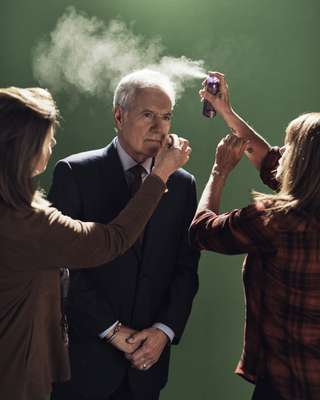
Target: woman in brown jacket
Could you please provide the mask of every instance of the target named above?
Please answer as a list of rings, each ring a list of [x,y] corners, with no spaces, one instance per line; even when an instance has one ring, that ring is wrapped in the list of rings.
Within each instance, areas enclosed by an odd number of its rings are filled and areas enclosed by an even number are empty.
[[[60,296],[59,267],[63,266],[88,268],[103,264],[125,252],[136,240],[156,207],[166,187],[167,177],[188,160],[190,151],[187,141],[173,135],[173,147],[165,146],[167,138],[156,159],[153,172],[145,181],[136,195],[118,217],[107,225],[77,221],[63,215],[51,206],[33,186],[32,177],[44,171],[55,143],[54,130],[57,123],[58,113],[54,102],[48,91],[38,88],[28,89],[10,88],[0,90],[0,396],[1,400],[37,400],[49,395],[52,381],[63,381],[69,379],[70,375],[66,344],[63,338]]]

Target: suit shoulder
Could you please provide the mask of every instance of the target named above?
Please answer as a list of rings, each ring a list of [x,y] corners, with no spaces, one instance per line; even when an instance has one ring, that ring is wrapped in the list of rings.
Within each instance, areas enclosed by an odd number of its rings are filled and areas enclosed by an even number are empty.
[[[195,180],[194,176],[183,168],[181,168],[172,174],[171,178],[173,181],[177,181],[187,183],[185,184],[189,183],[189,184],[194,182]]]
[[[193,192],[191,193],[196,192],[196,186],[195,179],[193,175],[187,171],[181,168],[171,175],[167,183],[168,189],[172,188],[177,193],[188,195],[186,194]]]
[[[86,165],[97,162],[103,158],[108,150],[108,146],[103,148],[83,152],[71,155],[61,160],[60,161],[68,163],[71,165],[80,165],[84,164]]]

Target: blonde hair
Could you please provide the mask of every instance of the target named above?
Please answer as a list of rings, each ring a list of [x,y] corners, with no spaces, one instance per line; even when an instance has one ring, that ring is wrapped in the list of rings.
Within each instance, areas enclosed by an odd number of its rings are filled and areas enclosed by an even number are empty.
[[[285,143],[287,146],[286,153],[282,163],[282,170],[280,176],[280,189],[278,193],[269,195],[267,194],[253,193],[255,202],[262,201],[268,204],[267,208],[270,210],[287,212],[294,209],[306,212],[310,215],[320,217],[320,113],[305,113],[290,122],[286,130]]]
[[[14,87],[10,87],[5,89],[0,89],[0,201],[12,208],[19,209],[25,207],[40,207],[48,204],[44,199],[40,191],[35,190],[32,178],[35,166],[41,155],[44,143],[50,128],[54,128],[57,124],[59,112],[51,95],[47,90],[39,88],[31,88],[25,89]]]

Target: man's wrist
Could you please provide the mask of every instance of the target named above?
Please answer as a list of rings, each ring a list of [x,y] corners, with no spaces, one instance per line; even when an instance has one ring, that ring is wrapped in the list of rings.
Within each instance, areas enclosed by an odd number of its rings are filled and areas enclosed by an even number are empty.
[[[171,341],[168,335],[162,330],[158,328],[153,328],[155,329],[159,332],[162,337],[163,335],[163,337],[166,341],[166,343],[171,343]]]
[[[115,327],[119,321],[117,319],[114,323],[98,335],[100,339],[105,339],[112,331]]]
[[[112,330],[107,334],[105,338],[108,343],[111,344],[113,342],[121,328],[122,325],[121,322],[118,321]]]
[[[157,329],[163,333],[168,339],[170,343],[172,342],[175,336],[175,332],[168,326],[162,323],[158,322],[152,325],[152,327]]]

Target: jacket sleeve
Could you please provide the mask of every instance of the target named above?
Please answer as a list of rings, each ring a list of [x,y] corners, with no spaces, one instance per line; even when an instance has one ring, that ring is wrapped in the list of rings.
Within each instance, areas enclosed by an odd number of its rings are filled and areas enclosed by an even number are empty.
[[[267,154],[263,160],[261,164],[260,173],[260,177],[264,184],[268,185],[272,189],[276,191],[280,190],[280,185],[278,180],[276,178],[276,172],[279,162],[281,155],[279,147],[272,147]]]
[[[197,273],[200,254],[198,250],[190,246],[188,236],[188,229],[197,207],[197,201],[195,181],[192,176],[189,186],[189,190],[186,197],[185,209],[183,226],[181,228],[181,235],[180,246],[175,268],[175,273],[173,277],[169,292],[168,301],[161,310],[156,321],[166,325],[172,329],[175,334],[172,344],[178,344],[180,340],[191,311],[193,301],[198,289],[198,273]]]
[[[232,211],[217,215],[212,210],[204,210],[196,214],[194,219],[190,227],[190,240],[193,246],[201,250],[209,250],[220,253],[230,255],[239,254],[262,251],[266,252],[273,251],[272,239],[267,231],[265,227],[266,219],[264,218],[265,214],[263,210],[259,210],[255,204],[242,209],[236,209]]]

